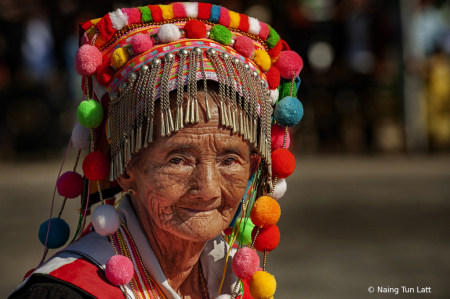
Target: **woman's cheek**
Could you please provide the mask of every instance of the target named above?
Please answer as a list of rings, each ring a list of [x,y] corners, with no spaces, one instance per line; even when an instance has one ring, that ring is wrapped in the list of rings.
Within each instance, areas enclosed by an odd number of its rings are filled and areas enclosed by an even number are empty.
[[[228,201],[230,206],[234,207],[241,200],[246,188],[248,181],[249,172],[248,167],[245,167],[245,165],[240,165],[237,167],[233,167],[230,169],[222,170],[222,183],[223,189],[225,189],[229,195]]]

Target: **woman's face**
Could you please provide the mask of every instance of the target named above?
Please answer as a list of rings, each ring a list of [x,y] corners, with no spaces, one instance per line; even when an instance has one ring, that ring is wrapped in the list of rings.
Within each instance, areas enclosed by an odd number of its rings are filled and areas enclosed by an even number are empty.
[[[212,117],[210,121],[204,121],[204,97],[200,91],[198,96],[201,109],[201,119],[199,123],[186,125],[184,129],[167,137],[158,137],[160,120],[158,116],[154,121],[154,142],[147,148],[140,151],[137,157],[127,169],[127,173],[130,178],[130,186],[137,192],[133,199],[133,204],[141,213],[141,221],[150,221],[150,224],[185,239],[196,241],[206,241],[215,237],[229,225],[244,193],[251,171],[251,157],[249,144],[242,137],[219,125],[219,112],[216,104],[208,96]],[[160,111],[155,111],[155,115],[160,115]],[[143,219],[142,215],[147,215],[148,219]]]

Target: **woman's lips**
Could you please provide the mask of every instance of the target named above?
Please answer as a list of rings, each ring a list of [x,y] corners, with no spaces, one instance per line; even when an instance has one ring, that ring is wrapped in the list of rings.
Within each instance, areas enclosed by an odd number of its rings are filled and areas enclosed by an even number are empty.
[[[189,214],[194,215],[199,215],[199,214],[203,215],[207,215],[213,213],[217,208],[204,209],[200,210],[201,209],[195,209],[183,207],[179,207],[184,210]]]

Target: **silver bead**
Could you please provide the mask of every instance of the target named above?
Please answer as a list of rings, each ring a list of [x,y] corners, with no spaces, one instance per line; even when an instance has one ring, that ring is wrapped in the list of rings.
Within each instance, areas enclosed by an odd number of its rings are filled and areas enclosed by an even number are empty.
[[[250,68],[250,66],[248,64],[244,63],[243,65],[244,69],[249,70]]]
[[[221,56],[222,59],[229,59],[230,55],[228,53],[222,52],[220,56]]]
[[[169,61],[173,59],[174,59],[174,55],[171,53],[166,53],[164,56],[165,61]]]
[[[260,81],[261,86],[262,85],[265,86],[265,82],[262,78]]]
[[[231,44],[229,45],[234,46],[235,42],[234,38],[233,40],[232,38],[231,43]]]
[[[233,58],[233,62],[234,64],[239,65],[240,64],[240,60],[237,58]]]
[[[109,96],[111,101],[113,101],[119,98],[119,94],[117,93],[113,93],[115,94],[110,94]]]
[[[185,30],[183,29],[179,29],[180,33],[181,36],[185,36]]]
[[[207,53],[211,55],[217,55],[217,51],[215,49],[211,48],[207,50]]]
[[[128,82],[134,82],[137,78],[137,73],[133,72],[134,73],[130,73],[128,76]]]
[[[131,56],[135,55],[135,52],[132,46],[129,46],[127,49],[128,54]]]
[[[184,56],[189,54],[189,51],[186,49],[181,49],[178,53],[179,56]]]
[[[139,70],[141,75],[143,75],[147,72],[149,68],[148,65],[142,65]]]
[[[255,78],[259,77],[258,76],[258,73],[255,71],[252,72],[252,73]]]
[[[211,37],[210,36],[210,30],[207,30],[206,35],[207,38]]]
[[[129,83],[123,82],[125,83],[120,84],[119,89],[120,92],[123,92],[126,88],[128,84]]]
[[[193,52],[197,54],[201,54],[202,52],[202,50],[198,47],[194,47],[193,50]]]
[[[271,91],[269,89],[266,91],[268,96],[270,96]]]
[[[161,60],[157,58],[154,58],[152,61],[152,66],[157,66],[161,64]]]

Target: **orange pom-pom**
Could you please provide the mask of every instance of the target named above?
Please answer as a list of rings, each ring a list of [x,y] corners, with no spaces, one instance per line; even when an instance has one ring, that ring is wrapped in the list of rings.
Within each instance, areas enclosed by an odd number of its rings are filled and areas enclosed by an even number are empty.
[[[254,243],[254,248],[259,251],[263,253],[266,249],[269,252],[276,248],[278,245],[280,241],[280,233],[279,228],[275,225],[273,225],[266,228],[260,228],[258,234]],[[252,239],[254,239],[257,231],[258,227],[254,227],[254,228],[252,232]]]
[[[250,215],[251,219],[253,223],[257,227],[268,227],[277,223],[281,215],[281,211],[279,203],[275,200],[268,196],[262,196],[255,202],[252,208]]]
[[[281,148],[276,150],[272,153],[272,172],[274,176],[277,175],[279,179],[280,178],[285,178],[291,175],[293,172],[295,168],[295,158],[292,153],[291,154],[288,150]]]

